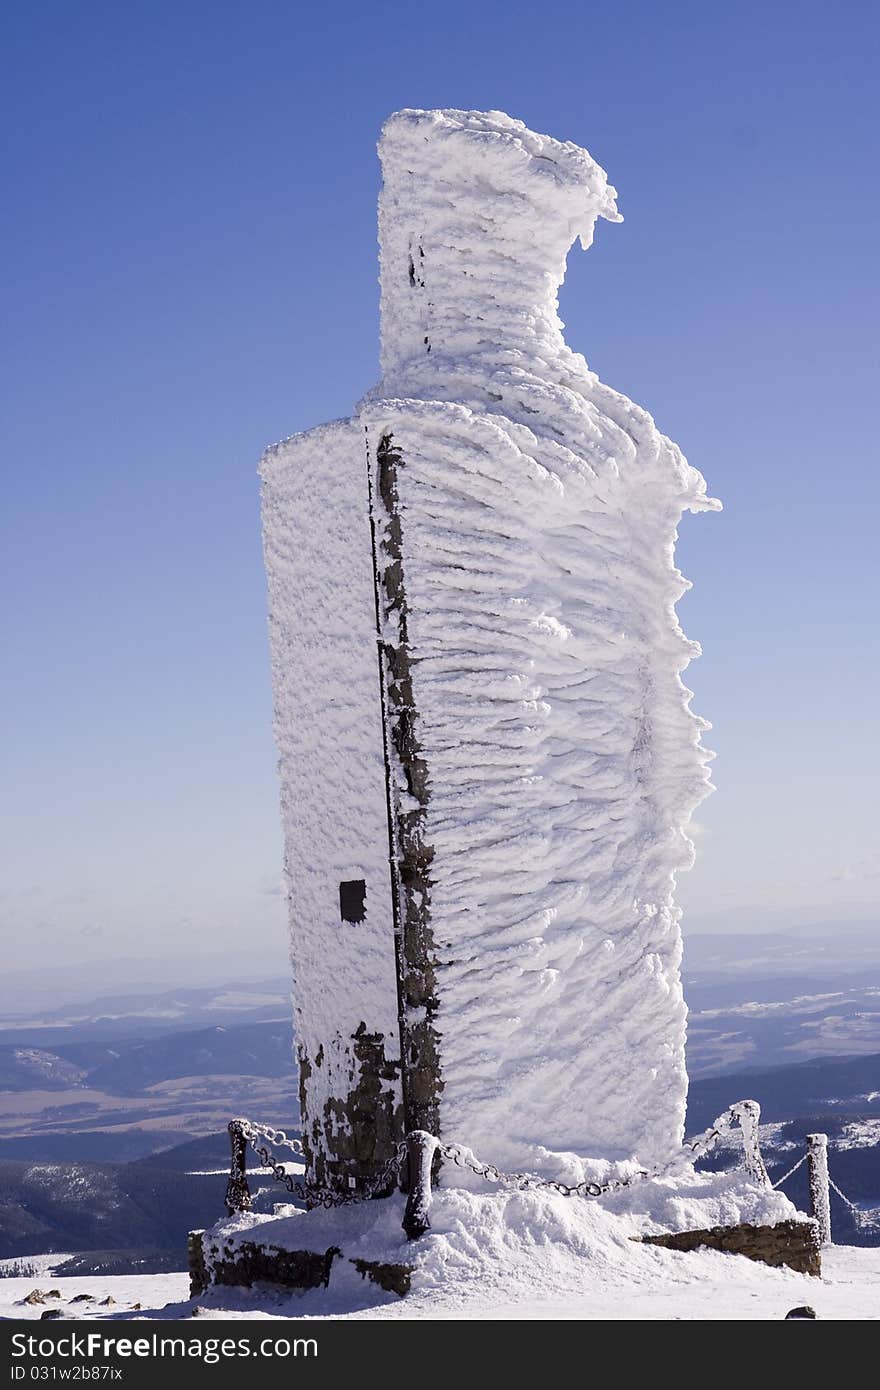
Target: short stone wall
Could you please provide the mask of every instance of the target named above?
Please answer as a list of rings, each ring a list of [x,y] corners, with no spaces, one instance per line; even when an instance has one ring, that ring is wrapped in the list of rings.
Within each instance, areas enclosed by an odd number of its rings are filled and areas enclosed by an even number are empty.
[[[347,1258],[339,1247],[333,1246],[324,1251],[288,1250],[275,1246],[262,1246],[250,1241],[220,1244],[206,1231],[189,1232],[188,1245],[191,1298],[199,1297],[212,1285],[250,1288],[256,1283],[268,1283],[284,1288],[305,1290],[328,1286],[334,1260]],[[402,1296],[410,1291],[411,1266],[356,1258],[350,1260],[362,1278],[368,1279],[386,1292],[394,1292]]]
[[[286,1250],[276,1246],[261,1246],[251,1241],[219,1242],[208,1232],[194,1231],[189,1234],[188,1245],[191,1297],[198,1297],[211,1286],[251,1287],[258,1282],[293,1289],[310,1289],[328,1286],[334,1260],[348,1259],[341,1248],[333,1246],[324,1251]],[[790,1220],[770,1226],[744,1224],[637,1237],[643,1243],[687,1253],[704,1247],[735,1254],[776,1267],[787,1267],[797,1272],[817,1276],[821,1275],[821,1257],[818,1228],[815,1222]],[[410,1265],[351,1258],[357,1272],[383,1290],[405,1296],[410,1290],[412,1270]]]
[[[761,1226],[746,1224],[641,1237],[643,1243],[686,1252],[707,1248],[743,1255],[750,1259],[776,1267],[785,1266],[797,1272],[817,1276],[821,1275],[821,1259],[818,1227],[814,1221],[789,1220],[770,1226]]]

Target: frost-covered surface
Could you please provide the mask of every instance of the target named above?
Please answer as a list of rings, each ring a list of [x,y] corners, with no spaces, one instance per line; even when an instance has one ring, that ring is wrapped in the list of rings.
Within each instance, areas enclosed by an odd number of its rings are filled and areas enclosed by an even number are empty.
[[[640,1235],[701,1229],[744,1222],[766,1226],[796,1217],[796,1209],[782,1192],[752,1183],[741,1171],[701,1174],[689,1167],[678,1174],[637,1183],[601,1200],[567,1197],[546,1188],[521,1191],[440,1187],[435,1192],[430,1214],[431,1231],[416,1242],[408,1241],[401,1227],[404,1204],[402,1196],[340,1208],[304,1210],[279,1203],[274,1214],[243,1212],[222,1219],[207,1234],[229,1245],[244,1240],[285,1249],[323,1250],[338,1244],[348,1257],[411,1264],[415,1270],[414,1288],[428,1287],[441,1264],[456,1266],[467,1279],[504,1260],[503,1246],[560,1243],[585,1257],[600,1250],[607,1261],[610,1249],[619,1252],[622,1272],[630,1268],[629,1260],[644,1253],[631,1242]]]
[[[451,1279],[427,1292],[400,1299],[380,1293],[353,1272],[345,1286],[303,1295],[285,1295],[274,1289],[216,1289],[190,1302],[187,1275],[119,1276],[103,1279],[0,1279],[0,1317],[39,1318],[45,1307],[20,1302],[35,1285],[60,1288],[65,1313],[71,1317],[123,1319],[187,1319],[198,1306],[200,1317],[255,1320],[311,1317],[500,1320],[781,1320],[792,1306],[812,1304],[820,1318],[831,1320],[877,1320],[880,1316],[880,1249],[836,1247],[824,1252],[822,1280],[774,1269],[738,1257],[707,1251],[683,1254],[638,1246],[640,1273],[622,1276],[611,1260],[558,1259],[556,1250],[541,1239],[519,1251],[517,1279],[509,1285],[490,1273],[465,1284]],[[68,1299],[81,1292],[94,1293],[95,1304],[69,1304]],[[116,1300],[115,1307],[100,1306],[108,1295]],[[139,1301],[140,1312],[128,1306]]]
[[[327,1103],[349,1095],[357,1069],[352,1040],[359,1029],[386,1039],[387,1055],[399,1058],[398,1014],[388,860],[388,839],[375,642],[375,619],[363,431],[350,422],[338,422],[285,441],[267,452],[262,464],[264,546],[269,588],[270,635],[293,971],[296,1040],[309,1071],[303,1126],[323,1125]],[[366,921],[355,924],[340,919],[339,883],[350,879],[366,882]],[[385,1079],[397,1105],[400,1081]]]
[[[369,559],[364,529],[363,430],[372,452],[389,433],[403,460],[397,475],[414,705],[429,787],[423,838],[431,853],[430,922],[436,948],[441,1131],[488,1161],[570,1178],[593,1172],[595,1161],[663,1162],[682,1137],[686,1088],[676,873],[692,861],[687,821],[708,787],[705,752],[680,674],[698,648],[681,633],[673,607],[687,586],[672,561],[682,511],[711,508],[702,479],[642,409],[604,385],[564,343],[556,298],[573,240],[590,245],[596,219],[617,220],[614,189],[585,150],[534,133],[501,113],[404,111],[387,122],[380,145],[384,182],[380,205],[383,379],[351,421],[291,440],[264,463],[278,737],[281,748],[298,1026],[309,1050],[349,1027],[351,990],[384,1030],[392,1002],[390,917],[344,936],[360,975],[343,960],[333,908],[335,879],[361,865],[369,882],[385,882],[378,700],[369,610]],[[402,774],[394,790],[396,811],[408,810]],[[323,775],[331,742],[339,749]]]
[[[702,478],[640,408],[602,384],[564,342],[555,299],[574,237],[589,245],[597,216],[616,219],[614,191],[587,152],[533,133],[499,113],[401,112],[388,121],[380,147],[385,181],[381,201],[383,382],[360,409],[372,443],[389,432],[404,461],[398,476],[415,708],[431,785],[425,839],[433,847],[431,913],[437,947],[443,1131],[495,1161],[571,1171],[570,1154],[662,1160],[681,1140],[686,1087],[678,914],[673,901],[674,874],[692,861],[686,822],[707,789],[706,757],[679,673],[698,649],[681,633],[673,608],[686,586],[671,558],[680,514],[709,507]]]

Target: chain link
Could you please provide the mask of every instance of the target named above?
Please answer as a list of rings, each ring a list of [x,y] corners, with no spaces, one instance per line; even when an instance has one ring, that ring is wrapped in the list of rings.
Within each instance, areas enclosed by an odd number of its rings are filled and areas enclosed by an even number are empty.
[[[684,1154],[663,1167],[652,1170],[641,1169],[628,1177],[600,1183],[585,1180],[571,1185],[558,1181],[541,1179],[526,1173],[504,1173],[493,1165],[487,1165],[466,1156],[470,1153],[459,1144],[440,1145],[441,1154],[491,1182],[512,1186],[519,1189],[549,1189],[567,1196],[577,1195],[594,1198],[626,1188],[646,1179],[668,1176],[681,1166]],[[733,1130],[738,1125],[743,1132],[746,1166],[753,1176],[767,1182],[766,1170],[757,1147],[757,1126],[760,1110],[755,1101],[736,1102],[715,1121],[713,1126],[695,1139],[682,1145],[688,1156],[686,1161],[693,1162],[708,1153],[719,1139]]]
[[[756,1116],[757,1106],[752,1102],[741,1102],[732,1106],[703,1134],[683,1146],[686,1154],[662,1168],[652,1170],[640,1169],[628,1177],[599,1182],[587,1180],[571,1184],[522,1172],[505,1172],[493,1164],[481,1163],[466,1146],[456,1143],[438,1144],[438,1152],[443,1157],[489,1182],[519,1190],[551,1190],[567,1197],[580,1196],[593,1199],[623,1189],[650,1178],[668,1175],[684,1161],[692,1162],[708,1153],[715,1143],[738,1124],[745,1130],[744,1121]],[[407,1154],[406,1141],[401,1142],[379,1173],[361,1187],[347,1191],[310,1183],[294,1176],[270,1153],[270,1147],[286,1147],[299,1157],[306,1157],[301,1140],[290,1139],[284,1131],[242,1120],[237,1122],[243,1135],[264,1166],[270,1169],[275,1180],[284,1184],[287,1190],[311,1206],[333,1207],[358,1204],[387,1193],[395,1187]],[[774,1187],[783,1182],[804,1162],[803,1157]]]
[[[692,1156],[690,1160],[692,1162],[708,1154],[719,1140],[731,1132],[738,1125],[742,1125],[742,1108],[748,1102],[737,1102],[714,1121],[712,1126],[694,1139],[683,1143],[682,1147]]]
[[[568,1197],[576,1195],[593,1198],[599,1197],[608,1192],[624,1188],[654,1175],[646,1170],[641,1170],[627,1178],[611,1180],[603,1184],[586,1180],[570,1185],[557,1180],[546,1180],[527,1173],[507,1173],[490,1164],[482,1164],[462,1145],[451,1143],[438,1146],[441,1156],[470,1171],[490,1182],[523,1190],[552,1190]]]
[[[245,1120],[239,1120],[239,1124],[242,1132],[249,1141],[253,1141],[258,1138],[262,1138],[275,1147],[286,1147],[299,1156],[305,1157],[304,1146],[300,1140],[289,1138],[285,1131],[267,1126],[261,1125]]]
[[[874,1229],[880,1225],[880,1212],[876,1208],[866,1212],[853,1203],[829,1175],[828,1180],[829,1186],[845,1204],[851,1213],[857,1226],[866,1229]],[[786,1182],[807,1160],[808,1156],[806,1152],[783,1176],[773,1182],[772,1187],[776,1189]]]
[[[856,1206],[829,1176],[829,1185],[842,1200],[851,1212],[857,1226],[866,1229],[874,1229],[880,1225],[880,1211],[876,1208],[866,1211]]]
[[[407,1156],[407,1142],[400,1142],[379,1173],[360,1187],[347,1191],[311,1183],[288,1172],[283,1162],[277,1160],[269,1148],[286,1148],[300,1158],[306,1157],[302,1141],[290,1138],[284,1131],[242,1119],[235,1123],[263,1166],[294,1195],[311,1207],[332,1208],[363,1203],[394,1191]],[[669,1174],[681,1163],[680,1159],[660,1169],[650,1170],[641,1169],[626,1178],[612,1179],[604,1183],[586,1180],[573,1184],[542,1178],[530,1173],[502,1171],[496,1165],[481,1163],[466,1146],[455,1143],[439,1143],[439,1155],[489,1182],[519,1190],[550,1190],[567,1197],[578,1196],[594,1199],[629,1187],[644,1180]],[[683,1145],[690,1163],[705,1155],[738,1124],[742,1126],[744,1103],[733,1105],[703,1134]],[[870,1229],[880,1227],[880,1210],[864,1211],[855,1205],[829,1176],[829,1185],[848,1208],[858,1226]],[[805,1153],[786,1173],[772,1183],[773,1190],[781,1187],[808,1160]]]
[[[773,1189],[777,1189],[791,1177],[807,1160],[806,1152],[784,1175],[772,1183]]]
[[[312,1207],[321,1206],[328,1208],[358,1204],[372,1199],[378,1194],[384,1195],[395,1186],[406,1155],[406,1142],[401,1142],[378,1174],[360,1188],[344,1191],[324,1185],[313,1184],[288,1173],[283,1163],[276,1160],[267,1146],[287,1147],[299,1156],[304,1156],[304,1148],[301,1141],[289,1139],[283,1131],[241,1120],[241,1131],[263,1166],[269,1168],[275,1181],[281,1182],[289,1192]]]

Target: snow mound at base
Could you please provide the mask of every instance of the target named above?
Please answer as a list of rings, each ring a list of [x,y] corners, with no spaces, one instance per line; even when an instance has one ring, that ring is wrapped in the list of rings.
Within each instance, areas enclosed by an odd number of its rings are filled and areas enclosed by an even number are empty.
[[[707,1251],[693,1256],[641,1244],[639,1237],[662,1230],[700,1229],[743,1222],[767,1226],[799,1215],[784,1194],[757,1186],[741,1174],[699,1174],[689,1170],[675,1177],[645,1181],[602,1201],[568,1198],[551,1191],[473,1191],[450,1187],[437,1190],[431,1212],[431,1230],[415,1242],[407,1241],[400,1226],[405,1202],[400,1196],[352,1207],[307,1212],[280,1206],[275,1217],[244,1212],[217,1224],[208,1235],[221,1247],[248,1241],[264,1247],[321,1251],[338,1246],[346,1259],[334,1261],[329,1288],[303,1295],[313,1313],[339,1311],[360,1290],[360,1303],[396,1302],[396,1296],[370,1292],[350,1261],[359,1260],[411,1266],[411,1294],[428,1309],[434,1300],[482,1298],[488,1288],[507,1299],[657,1282],[658,1277],[686,1282],[705,1276],[705,1261],[728,1262],[739,1257]]]

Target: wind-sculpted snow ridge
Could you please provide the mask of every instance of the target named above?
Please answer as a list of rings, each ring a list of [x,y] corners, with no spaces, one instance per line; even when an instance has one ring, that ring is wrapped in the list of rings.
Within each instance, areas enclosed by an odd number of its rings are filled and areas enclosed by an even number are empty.
[[[397,475],[414,703],[430,787],[423,838],[432,850],[431,916],[437,953],[437,1015],[443,1130],[498,1162],[531,1165],[555,1176],[581,1171],[574,1154],[657,1162],[681,1142],[686,1090],[678,912],[673,899],[675,873],[692,862],[686,823],[708,789],[707,759],[680,673],[699,649],[680,630],[673,606],[688,586],[672,561],[682,511],[713,508],[702,478],[642,409],[603,385],[563,340],[556,299],[573,239],[589,246],[597,217],[618,220],[614,191],[585,150],[538,135],[500,113],[412,112],[392,116],[380,142],[384,179],[381,202],[383,382],[360,407],[372,446],[389,435],[402,460]]]

